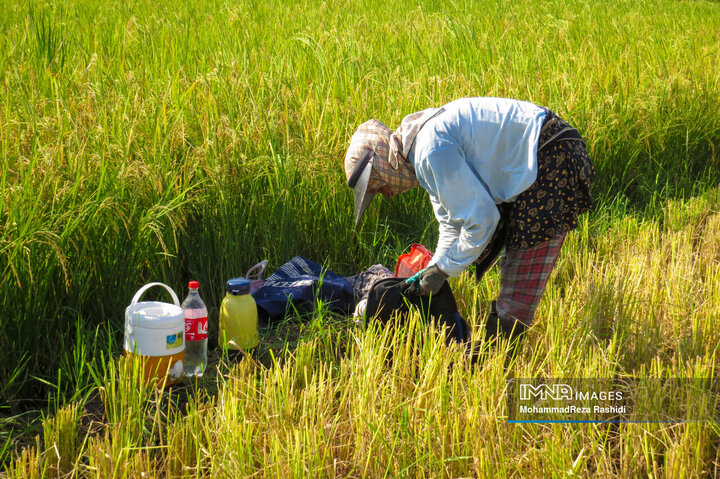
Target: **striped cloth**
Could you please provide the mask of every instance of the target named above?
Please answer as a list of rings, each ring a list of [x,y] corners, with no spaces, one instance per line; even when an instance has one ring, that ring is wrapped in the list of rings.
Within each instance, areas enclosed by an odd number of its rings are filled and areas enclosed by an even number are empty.
[[[566,236],[566,232],[562,232],[549,240],[527,249],[506,248],[505,254],[500,258],[501,278],[501,289],[496,302],[498,316],[502,318],[514,317],[526,326],[530,326],[537,308]]]

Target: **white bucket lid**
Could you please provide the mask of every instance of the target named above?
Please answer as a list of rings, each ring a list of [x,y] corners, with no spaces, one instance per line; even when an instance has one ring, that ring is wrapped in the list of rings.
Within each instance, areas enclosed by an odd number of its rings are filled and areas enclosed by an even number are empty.
[[[125,310],[126,321],[132,322],[135,326],[152,329],[162,329],[175,328],[179,325],[184,328],[184,312],[180,305],[179,299],[173,290],[163,283],[156,282],[147,284],[137,291],[130,304]],[[162,286],[169,292],[175,304],[156,301],[148,301],[138,302],[142,294],[148,289],[154,286]]]

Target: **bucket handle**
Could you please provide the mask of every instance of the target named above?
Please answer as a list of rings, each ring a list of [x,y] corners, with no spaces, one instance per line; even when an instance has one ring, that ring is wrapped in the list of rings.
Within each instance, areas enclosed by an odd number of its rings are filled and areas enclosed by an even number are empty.
[[[154,286],[161,286],[165,288],[170,294],[173,300],[175,305],[179,307],[180,303],[178,298],[175,292],[168,286],[163,283],[159,282],[152,282],[154,283],[149,283],[144,286],[138,290],[132,299],[131,305],[135,305],[145,291]]]
[[[268,260],[266,259],[255,265],[246,272],[245,279],[253,279],[251,274],[255,273],[255,279],[261,281],[264,270],[268,264]]]

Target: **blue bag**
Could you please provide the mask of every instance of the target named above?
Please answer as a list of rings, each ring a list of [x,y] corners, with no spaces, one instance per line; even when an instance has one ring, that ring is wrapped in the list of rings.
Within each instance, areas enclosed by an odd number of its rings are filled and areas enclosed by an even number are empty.
[[[320,299],[328,303],[331,310],[349,314],[354,307],[354,297],[352,284],[346,279],[314,262],[297,255],[264,280],[260,288],[252,294],[259,310],[271,317],[281,316],[285,314],[290,303],[301,313],[312,309],[315,299]]]

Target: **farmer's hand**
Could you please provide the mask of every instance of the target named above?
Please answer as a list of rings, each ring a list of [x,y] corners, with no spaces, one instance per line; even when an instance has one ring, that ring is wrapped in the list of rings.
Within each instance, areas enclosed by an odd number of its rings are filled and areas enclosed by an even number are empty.
[[[433,293],[437,293],[448,277],[440,268],[434,265],[420,271],[420,272],[407,280],[407,282],[415,284],[419,294],[426,295]]]

